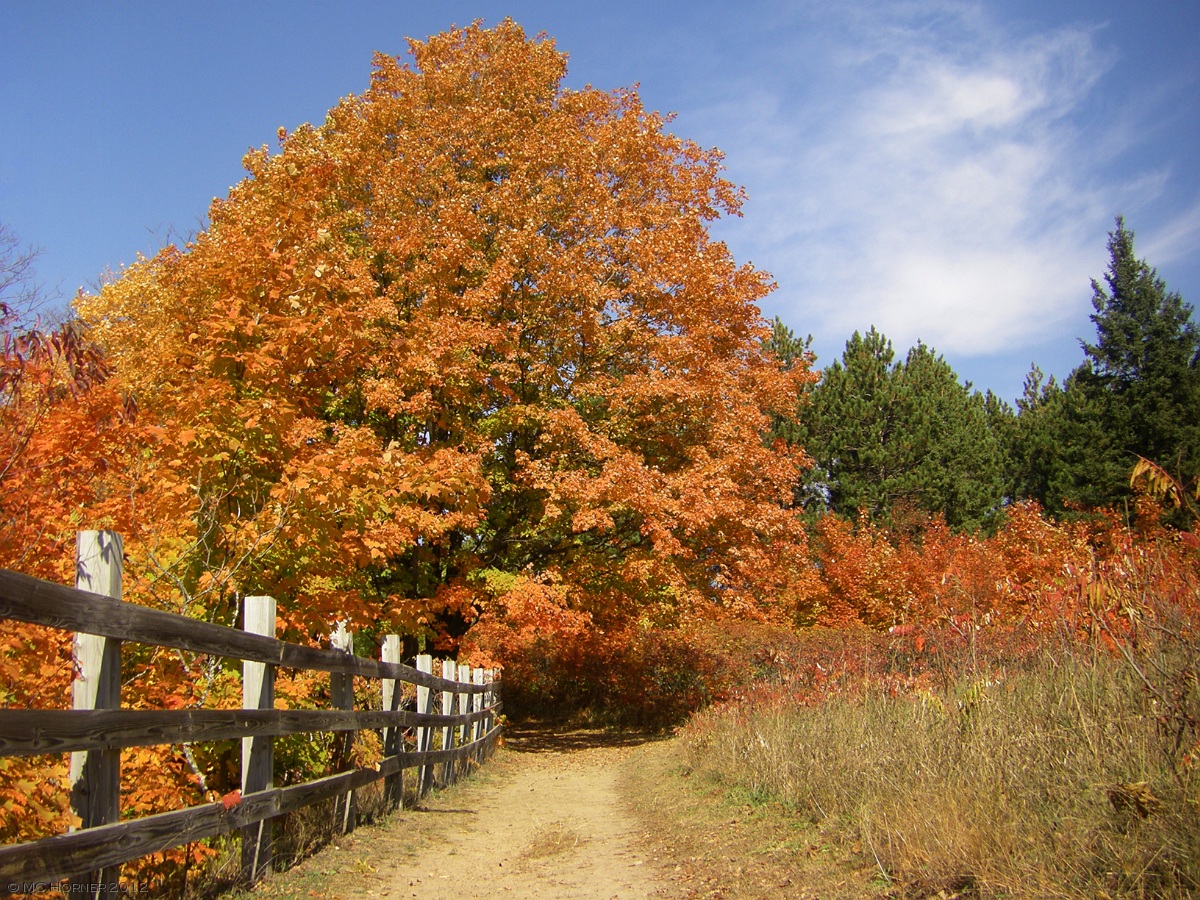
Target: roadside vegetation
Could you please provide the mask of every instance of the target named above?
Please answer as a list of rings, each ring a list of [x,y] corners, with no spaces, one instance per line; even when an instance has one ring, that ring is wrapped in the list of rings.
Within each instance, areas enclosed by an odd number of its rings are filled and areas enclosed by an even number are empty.
[[[893,897],[1192,897],[1200,890],[1200,591],[1194,534],[1163,527],[1137,532],[1112,523],[1101,530],[1061,524],[1025,534],[1024,547],[1037,546],[1063,553],[1030,582],[1025,604],[1004,608],[975,593],[973,614],[911,616],[888,630],[848,627],[808,629],[775,657],[776,671],[694,716],[681,728],[675,774],[708,786],[719,803],[747,802],[765,818],[798,825],[802,847],[819,848],[824,885],[852,884]],[[1143,465],[1138,474],[1157,495],[1188,505],[1179,484]],[[1027,558],[987,577],[995,584],[1015,585],[1039,569]],[[794,866],[811,874],[813,853],[775,859],[772,878]],[[984,544],[984,559],[1003,558],[991,542],[1004,542],[1003,530]],[[895,541],[871,545],[895,554]]]
[[[901,687],[886,669],[870,685],[853,678],[816,704],[804,692],[778,688],[700,714],[682,731],[683,763],[697,777],[758,802],[782,804],[794,818],[821,828],[827,838],[872,862],[875,876],[900,896],[1057,897],[1189,897],[1200,887],[1200,775],[1194,761],[1200,705],[1195,682],[1196,637],[1165,630],[1139,645],[1132,662],[1107,647],[1062,644],[1017,659],[1001,654],[973,667],[959,647],[964,674],[950,679],[920,678]]]

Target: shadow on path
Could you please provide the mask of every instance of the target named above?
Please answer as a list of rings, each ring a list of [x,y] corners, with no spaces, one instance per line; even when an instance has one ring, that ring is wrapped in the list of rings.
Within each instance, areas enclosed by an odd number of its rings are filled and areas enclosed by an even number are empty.
[[[599,729],[558,728],[548,725],[524,723],[504,727],[505,748],[514,753],[564,753],[589,749],[633,747],[652,742],[667,739],[669,735],[637,730],[610,731]]]

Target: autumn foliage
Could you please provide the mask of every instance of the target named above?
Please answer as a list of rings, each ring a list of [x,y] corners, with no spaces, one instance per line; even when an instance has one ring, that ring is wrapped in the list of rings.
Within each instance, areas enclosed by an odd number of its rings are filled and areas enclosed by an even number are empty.
[[[1190,606],[1200,581],[1195,534],[1155,525],[1154,503],[1146,498],[1139,528],[1127,527],[1115,513],[1098,513],[1085,521],[1053,522],[1032,502],[1007,508],[1005,523],[992,537],[951,531],[936,517],[917,535],[897,534],[863,520],[855,523],[830,515],[819,520],[813,545],[819,583],[808,612],[809,621],[830,626],[864,625],[878,629],[957,623],[973,628],[1021,626],[1048,630],[1065,625],[1084,629],[1097,609],[1107,609],[1115,585],[1145,597],[1173,598]]]
[[[233,626],[247,594],[276,597],[282,638],[321,643],[339,619],[369,640],[393,631],[417,646],[505,667],[507,699],[518,712],[588,711],[612,721],[663,726],[768,676],[827,681],[830,662],[897,652],[932,660],[939,634],[1031,634],[1121,627],[1106,594],[1117,581],[1188,599],[1197,593],[1196,543],[1188,532],[1127,528],[1115,517],[1055,524],[1034,505],[1014,505],[993,537],[954,531],[938,518],[902,530],[825,515],[809,534],[792,502],[806,462],[802,450],[764,437],[813,378],[806,357],[785,366],[763,344],[769,333],[756,305],[772,287],[768,275],[736,262],[706,226],[739,210],[742,193],[721,176],[721,155],[674,136],[631,90],[565,89],[565,56],[508,21],[489,31],[477,25],[411,44],[412,65],[380,54],[366,92],[342,100],[319,126],[306,125],[245,156],[248,177],[212,206],[209,226],[189,243],[140,260],[94,294],[77,299],[78,322],[55,334],[8,335],[0,384],[0,565],[69,582],[75,530],[114,527],[126,538],[126,600]],[[202,745],[128,753],[126,808],[140,814],[228,796],[236,787],[236,748]],[[237,706],[240,687],[227,663],[183,653],[129,651],[126,705],[159,708]],[[0,645],[0,689],[8,706],[66,706],[72,668],[65,636],[9,626]],[[42,790],[64,776],[62,762],[8,762],[0,795],[0,835],[9,840],[62,831],[71,822],[64,795]],[[317,741],[280,747],[281,778],[299,780],[353,762]],[[327,703],[327,682],[281,674],[278,692],[294,707]],[[209,850],[198,845],[153,862],[165,872],[200,860]]]
[[[672,136],[634,93],[563,89],[565,60],[549,40],[530,40],[508,22],[491,32],[475,26],[413,44],[414,69],[379,55],[368,92],[339,103],[323,125],[281,135],[280,152],[252,151],[244,161],[251,176],[211,208],[211,226],[188,246],[138,263],[77,308],[114,366],[120,389],[137,398],[149,461],[144,515],[157,514],[144,546],[164,541],[162,521],[182,520],[180,551],[147,566],[176,573],[174,592],[197,593],[204,577],[224,595],[271,592],[290,631],[315,634],[338,616],[358,626],[383,623],[449,647],[483,612],[494,618],[552,591],[563,608],[606,627],[648,613],[666,621],[722,609],[787,619],[778,608],[803,552],[803,536],[784,504],[800,460],[762,445],[764,414],[787,406],[805,372],[782,373],[760,346],[765,332],[755,303],[770,287],[766,275],[736,263],[705,229],[709,220],[737,211],[741,195],[719,175],[720,156]],[[515,577],[506,600],[480,575],[492,569]]]
[[[755,303],[771,288],[768,276],[736,261],[706,230],[711,220],[738,212],[741,192],[721,177],[721,156],[668,133],[664,118],[643,108],[635,92],[564,89],[565,58],[548,39],[530,40],[510,21],[490,31],[476,25],[412,44],[412,66],[378,55],[367,92],[343,100],[319,126],[304,126],[244,158],[249,177],[211,207],[209,226],[188,244],[139,261],[75,307],[89,350],[6,351],[6,370],[21,368],[5,394],[5,531],[2,564],[69,580],[72,536],[79,527],[116,527],[126,537],[126,599],[225,624],[236,624],[243,595],[276,596],[283,638],[321,641],[338,619],[366,635],[397,631],[411,642],[504,662],[549,637],[571,668],[571,647],[611,646],[612,636],[727,617],[790,623],[802,580],[806,536],[787,506],[803,454],[767,446],[761,438],[770,414],[788,408],[808,372],[783,372],[761,343],[768,332]],[[218,661],[165,652],[131,659],[130,704],[221,705],[229,698],[228,669]],[[229,767],[218,751],[165,749],[126,768],[160,775],[131,784],[130,809],[176,806],[231,789]],[[35,683],[60,705],[70,678],[66,646],[37,645],[35,657],[63,669],[56,680],[30,667],[30,634],[20,628],[5,656],[10,684]],[[12,703],[32,701],[13,686]]]
[[[99,349],[76,323],[46,330],[26,327],[18,310],[0,301],[0,528],[0,565],[59,581],[73,580],[75,530],[85,518],[110,522],[122,503],[113,501],[114,474],[123,467],[130,447],[123,429],[132,411],[107,379],[109,370]],[[0,634],[0,702],[9,707],[54,709],[69,706],[72,677],[71,635],[51,629],[9,623]],[[0,839],[7,841],[52,835],[78,823],[67,804],[69,782],[65,757],[0,759]]]

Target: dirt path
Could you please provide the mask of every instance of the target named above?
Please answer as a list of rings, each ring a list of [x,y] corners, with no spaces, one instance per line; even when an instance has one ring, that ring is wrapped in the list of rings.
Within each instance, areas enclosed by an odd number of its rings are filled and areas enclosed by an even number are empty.
[[[505,747],[476,777],[422,801],[417,810],[404,811],[383,828],[363,828],[277,881],[265,893],[343,897],[437,898],[460,897],[580,898],[602,900],[675,896],[655,870],[653,853],[643,841],[629,807],[632,798],[622,796],[618,784],[620,766],[643,738],[626,738],[594,732],[552,733],[535,731],[512,731]]]

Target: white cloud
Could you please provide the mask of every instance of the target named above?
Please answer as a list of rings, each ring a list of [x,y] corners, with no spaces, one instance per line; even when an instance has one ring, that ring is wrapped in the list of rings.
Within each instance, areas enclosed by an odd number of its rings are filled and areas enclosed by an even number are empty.
[[[723,128],[732,177],[750,187],[747,225],[738,228],[735,251],[771,269],[781,288],[773,303],[798,328],[842,341],[854,330],[877,325],[902,348],[919,338],[947,354],[997,353],[1016,342],[1029,343],[1086,316],[1089,278],[1103,269],[1103,232],[1111,223],[1111,199],[1094,182],[1094,152],[1072,117],[1109,65],[1089,30],[1077,28],[1021,37],[1008,33],[972,4],[934,4],[873,6],[874,15],[822,25],[823,50],[812,38],[804,39],[804,52],[791,55],[795,71],[759,72],[735,100],[707,108],[704,115]],[[795,87],[816,74],[833,92],[816,98]]]
[[[866,105],[865,135],[881,140],[890,140],[926,142],[933,138],[951,136],[963,129],[991,129],[1018,121],[1034,98],[1024,95],[1020,84],[1000,73],[979,71],[935,61],[918,67],[917,71],[880,91]]]

